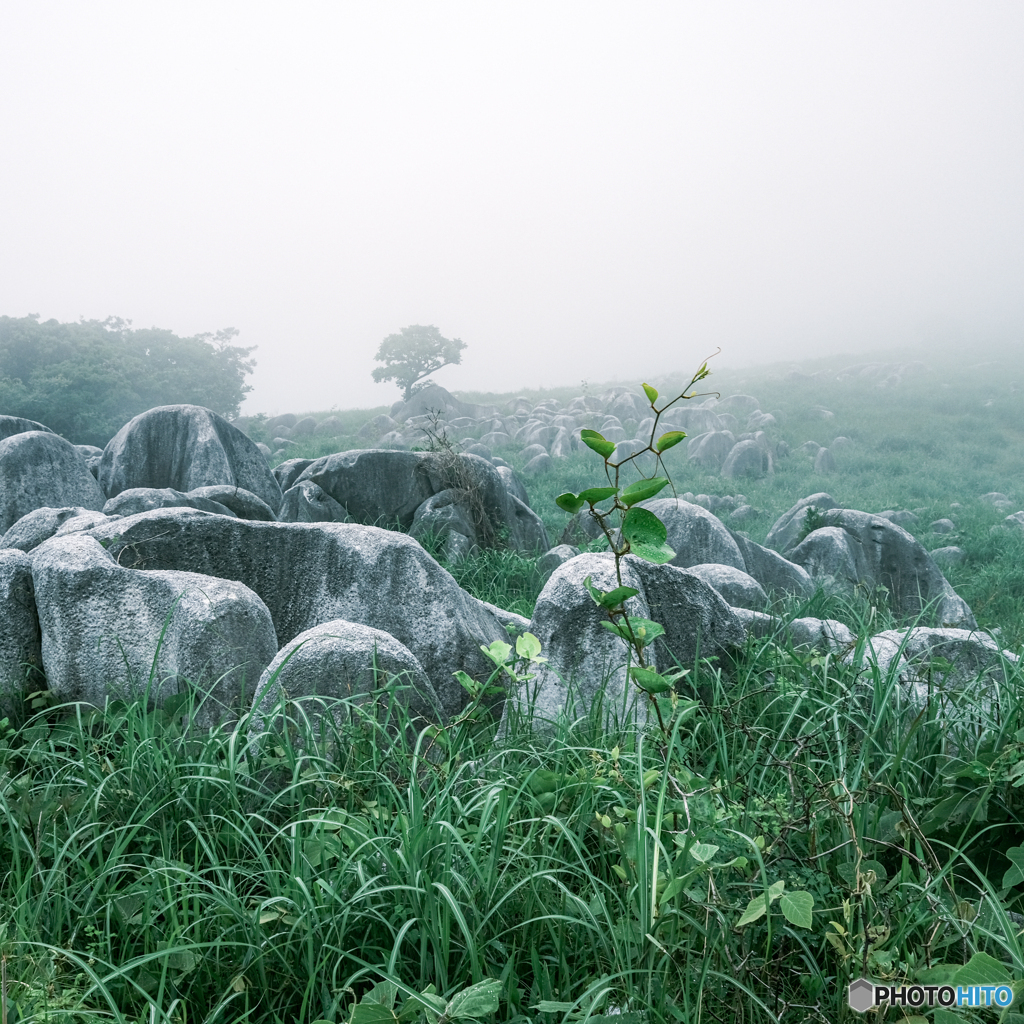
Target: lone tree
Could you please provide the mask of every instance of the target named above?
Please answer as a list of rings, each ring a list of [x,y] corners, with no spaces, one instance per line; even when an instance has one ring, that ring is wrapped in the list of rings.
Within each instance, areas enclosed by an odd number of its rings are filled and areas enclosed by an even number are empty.
[[[461,363],[461,352],[467,345],[460,340],[444,338],[436,326],[413,325],[401,329],[399,333],[389,335],[382,342],[375,356],[375,360],[384,364],[372,370],[372,377],[377,383],[393,380],[404,389],[403,400],[408,401],[417,389],[425,385],[418,383],[430,374],[446,365],[456,365]]]

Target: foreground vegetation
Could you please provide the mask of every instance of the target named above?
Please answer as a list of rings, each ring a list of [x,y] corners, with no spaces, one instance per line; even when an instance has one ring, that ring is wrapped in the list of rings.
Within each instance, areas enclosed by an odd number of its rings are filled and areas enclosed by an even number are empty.
[[[269,735],[238,726],[203,735],[189,726],[192,695],[163,706],[52,707],[43,693],[28,703],[29,721],[4,733],[0,756],[0,949],[7,1020],[218,1022],[532,1021],[544,1024],[736,1021],[832,1022],[859,1019],[846,1006],[846,983],[859,976],[937,984],[979,970],[986,981],[1009,979],[1024,1000],[1024,738],[1022,669],[1009,658],[949,701],[909,709],[895,676],[855,670],[839,656],[797,650],[777,638],[755,638],[732,660],[697,661],[660,707],[665,723],[608,725],[598,704],[586,719],[545,724],[513,719],[497,741],[498,713],[481,687],[463,718],[442,730],[407,721],[387,687],[365,704],[305,700],[287,705],[288,726]],[[837,387],[825,395],[836,418],[815,435],[803,381],[715,382],[765,399],[790,444],[849,435],[857,445],[826,481],[796,457],[779,461],[774,479],[742,485],[761,516],[745,529],[760,540],[777,514],[802,495],[824,488],[851,507],[919,509],[915,533],[930,547],[959,544],[967,559],[947,574],[986,627],[1000,627],[1004,645],[1018,651],[1024,639],[1024,535],[999,525],[1006,513],[978,500],[986,490],[1013,492],[1022,429],[1006,372],[963,382],[957,397],[934,402],[941,380],[907,385],[900,408],[921,414],[892,420],[889,394]],[[492,550],[449,566],[463,586],[484,599],[528,616],[543,582],[531,558]],[[841,618],[862,639],[896,624],[876,594],[845,604],[821,594],[779,613]],[[593,482],[593,462],[581,453],[530,484],[533,501],[556,538],[566,520],[552,498]],[[736,493],[732,482],[693,472],[683,459],[672,468],[680,492]],[[996,1021],[994,1010],[932,1011],[924,1021]],[[973,434],[941,431],[951,415],[977,418]],[[932,535],[928,523],[942,514],[956,518],[955,534]],[[524,675],[530,664],[512,654],[508,669]],[[934,458],[920,445],[929,430],[937,447]]]

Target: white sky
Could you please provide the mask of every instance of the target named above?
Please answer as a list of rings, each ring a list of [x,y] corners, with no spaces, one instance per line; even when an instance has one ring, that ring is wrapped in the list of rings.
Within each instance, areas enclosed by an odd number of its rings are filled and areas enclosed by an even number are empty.
[[[259,359],[248,413],[390,404],[398,388],[371,382],[372,356],[383,336],[411,323],[433,324],[468,343],[462,366],[440,370],[436,380],[449,388],[505,390],[687,369],[720,344],[719,366],[952,337],[971,343],[1024,337],[1024,3],[908,2],[503,3],[90,3],[7,0],[0,14],[0,313],[67,320],[118,315],[185,334],[235,325]]]

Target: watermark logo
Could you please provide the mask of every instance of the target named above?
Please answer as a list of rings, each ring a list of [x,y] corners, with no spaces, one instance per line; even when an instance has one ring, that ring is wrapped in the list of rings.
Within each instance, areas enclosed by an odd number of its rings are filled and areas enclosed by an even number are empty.
[[[867,979],[861,978],[850,983],[848,991],[848,1003],[852,1010],[862,1013],[884,1005],[908,1007],[968,1007],[972,1008],[991,1007],[1006,1008],[1013,1002],[1013,990],[1008,984],[988,985],[879,985]]]

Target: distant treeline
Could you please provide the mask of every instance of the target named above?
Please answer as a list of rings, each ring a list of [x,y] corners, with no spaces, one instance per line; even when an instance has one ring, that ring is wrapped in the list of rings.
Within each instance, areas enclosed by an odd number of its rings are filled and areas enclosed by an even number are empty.
[[[40,422],[74,442],[102,445],[126,422],[139,413],[155,406],[183,403],[202,405],[224,415],[237,415],[241,401],[252,387],[244,382],[255,366],[249,349],[231,344],[237,332],[234,328],[183,338],[166,329],[131,329],[131,322],[114,317],[73,323],[39,322],[38,314],[19,318],[0,316],[0,413],[26,417]]]

